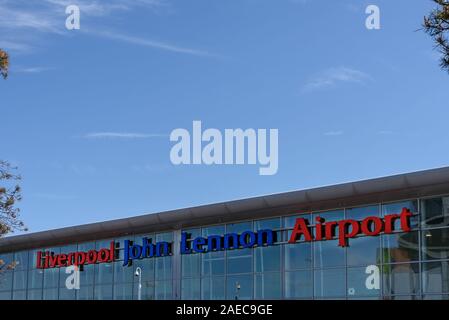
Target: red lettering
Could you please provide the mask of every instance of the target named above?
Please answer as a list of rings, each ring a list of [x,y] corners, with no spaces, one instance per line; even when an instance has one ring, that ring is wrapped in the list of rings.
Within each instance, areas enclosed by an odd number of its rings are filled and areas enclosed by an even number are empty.
[[[403,208],[401,213],[400,216],[401,228],[404,232],[408,232],[411,231],[410,220],[410,216],[411,218],[412,214],[409,209],[405,208]]]
[[[41,259],[42,261],[42,253],[43,252],[39,251],[37,253],[36,268],[39,269],[43,269],[42,263]]]
[[[326,240],[332,240],[335,234],[335,227],[336,227],[338,223],[334,221],[330,221],[332,222],[327,222],[325,225],[325,234]]]
[[[60,254],[58,257],[58,266],[60,267],[64,265],[66,263],[67,259],[67,255],[65,254]]]
[[[360,230],[360,226],[358,221],[354,220],[343,220],[338,223],[339,231],[339,246],[344,247],[348,245],[348,243],[347,239],[355,236],[358,234]],[[352,230],[348,233],[348,232],[351,226]]]
[[[392,214],[385,216],[384,221],[385,219],[385,228],[384,232],[387,234],[391,234],[394,230],[394,223],[396,219],[400,217],[400,215],[396,214]]]
[[[382,230],[384,226],[384,224],[381,218],[373,216],[365,218],[362,222],[361,227],[362,233],[363,233],[368,236],[377,236]],[[370,226],[374,224],[374,228],[375,229],[371,230]]]
[[[323,227],[322,223],[324,222],[324,219],[319,216],[317,216],[315,220],[316,220],[317,223],[315,227],[315,231],[316,237],[315,237],[317,241],[321,241],[323,237]]]
[[[87,264],[95,264],[97,261],[97,251],[93,250],[90,250],[87,254]]]
[[[75,257],[74,260],[75,260],[74,263],[76,266],[83,265],[85,263],[86,259],[86,254],[83,252],[75,252],[74,257]]]
[[[101,249],[98,254],[98,262],[101,263],[106,262],[110,259],[109,254],[110,256],[110,251],[107,249]]]
[[[308,241],[312,241],[312,237],[308,226],[303,218],[297,218],[296,221],[295,226],[290,237],[289,242],[290,243],[295,243],[300,235],[304,235],[305,240]]]
[[[113,262],[115,259],[115,242],[113,241],[111,241],[110,244],[109,254],[110,262]]]

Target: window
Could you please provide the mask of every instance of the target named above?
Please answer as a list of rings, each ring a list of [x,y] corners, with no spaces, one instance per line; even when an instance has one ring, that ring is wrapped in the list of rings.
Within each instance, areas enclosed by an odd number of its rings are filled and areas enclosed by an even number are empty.
[[[115,284],[114,285],[114,300],[131,300],[133,297],[133,284],[131,283],[117,283]]]
[[[172,299],[172,282],[171,280],[169,281],[156,281],[155,284],[155,296],[157,300],[167,300]]]
[[[15,270],[17,271],[22,270],[27,270],[29,265],[28,252],[29,251],[22,251],[14,254],[14,261],[16,265],[14,269]]]
[[[386,235],[382,235],[383,257],[384,260],[383,263],[400,263],[419,260],[418,232],[411,232],[407,233],[399,233]]]
[[[43,282],[43,272],[45,272],[41,269],[32,269],[28,271],[28,289],[33,289],[42,288]]]
[[[255,272],[280,271],[280,252],[281,247],[277,244],[276,246],[260,247],[254,249],[255,259]]]
[[[291,298],[295,299],[302,298],[312,298],[313,294],[313,274],[311,270],[305,270],[301,271],[285,272],[285,298]]]
[[[14,274],[14,280],[13,282],[14,286],[14,290],[26,290],[27,286],[27,280],[28,272],[26,271],[16,271],[15,269]]]
[[[421,202],[422,206],[421,208],[422,220],[422,227],[433,228],[449,226],[449,197],[438,197],[440,198],[426,199]]]
[[[401,213],[403,208],[405,208],[409,209],[412,213],[416,214],[418,210],[417,209],[417,201],[405,201],[403,202],[399,202],[386,204],[382,205],[382,216],[385,216],[391,214],[399,214]],[[419,223],[419,219],[418,215],[414,215],[410,220],[410,226],[414,229],[418,227]],[[394,230],[398,231],[401,230],[400,225],[400,219],[396,219],[395,221]]]
[[[97,264],[94,266],[95,272],[95,284],[98,285],[106,284],[114,282],[113,281],[113,265],[110,263],[100,263],[102,264]]]
[[[253,276],[251,273],[246,275],[236,275],[227,277],[226,291],[226,299],[231,300],[248,300],[253,298]]]
[[[255,288],[255,299],[281,299],[281,274],[277,272],[269,272],[271,273],[255,274],[255,282],[254,284]]]
[[[379,265],[370,265],[365,267],[352,268],[348,268],[347,271],[348,283],[347,294],[349,298],[375,296],[379,296],[381,292],[380,287],[381,286],[380,281],[381,274]]]
[[[314,257],[314,262],[315,268],[319,268],[341,266],[345,266],[345,255],[346,249],[338,246],[338,240],[332,240],[330,241],[318,241],[313,243]]]
[[[372,205],[374,206],[359,207],[346,209],[346,219],[351,219],[359,221],[361,221],[367,217],[375,216],[378,217],[379,215],[379,209],[380,209],[378,205]]]
[[[99,285],[98,284],[94,286],[94,299],[97,300],[112,300],[113,297],[112,292],[112,282],[111,284],[107,284]]]
[[[134,272],[135,269],[134,266],[123,266],[122,262],[118,261],[113,263],[114,267],[114,283],[120,283],[133,282]],[[143,274],[143,269],[142,272]]]
[[[225,272],[225,251],[217,251],[215,252],[209,252],[201,255],[201,274],[204,276],[208,276],[223,275]],[[221,235],[225,233],[225,228],[224,224],[219,226],[213,226],[202,229],[202,236],[207,237],[211,235]]]
[[[380,237],[358,237],[349,240],[349,245],[346,250],[347,250],[347,266],[361,266],[379,263],[381,263]]]
[[[210,277],[202,278],[201,281],[201,299],[206,300],[220,300],[225,299],[225,278],[221,276],[217,276],[219,277]]]
[[[346,270],[342,268],[337,269],[315,270],[314,273],[314,282],[315,288],[314,293],[315,297],[320,298],[338,298],[346,296]]]
[[[448,259],[449,259],[449,228],[440,229],[426,230],[422,231],[422,250],[423,260]]]
[[[200,262],[201,254],[197,253],[193,253],[191,254],[186,254],[182,255],[182,277],[198,277],[200,274]]]
[[[422,265],[423,277],[423,293],[449,293],[449,261],[440,261],[438,262],[425,263]]]
[[[58,288],[48,288],[43,290],[43,300],[58,300]]]
[[[172,259],[169,255],[164,257],[157,257],[153,259],[155,259],[156,269],[155,279],[158,280],[168,279],[172,278]]]
[[[383,279],[383,287],[384,295],[388,296],[392,295],[411,294],[419,294],[420,289],[419,282],[419,264],[394,264],[392,265],[385,265],[382,267]]]
[[[311,268],[312,264],[312,243],[297,243],[295,244],[284,244],[284,250],[285,270],[306,269]]]
[[[55,288],[59,287],[59,268],[48,268],[50,269],[45,269],[43,274],[44,278],[43,283],[44,288]]]
[[[200,279],[196,279],[194,278],[192,279],[183,279],[181,285],[181,298],[187,300],[197,300],[201,299],[201,294],[200,290],[201,288],[201,284]]]

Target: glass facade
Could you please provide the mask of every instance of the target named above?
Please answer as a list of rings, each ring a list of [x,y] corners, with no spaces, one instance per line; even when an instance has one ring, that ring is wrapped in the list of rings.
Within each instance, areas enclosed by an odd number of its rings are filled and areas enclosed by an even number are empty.
[[[137,235],[116,239],[107,239],[52,248],[24,251],[0,255],[0,259],[6,263],[16,261],[15,269],[3,272],[0,276],[0,299],[36,300],[45,299],[115,299],[119,300],[137,299],[139,288],[135,271],[137,267],[141,267],[141,299],[227,299],[234,300],[257,299],[447,299],[449,295],[449,196],[411,200],[308,213],[201,227],[162,233]],[[397,225],[393,233],[376,236],[358,236],[350,239],[347,247],[338,246],[338,240],[306,242],[302,239],[293,245],[288,243],[296,218],[300,217],[308,220],[313,232],[318,216],[329,221],[348,219],[362,220],[373,216],[381,218],[387,215],[400,212],[405,206],[414,214],[410,220],[412,228],[411,232],[400,232],[400,220],[394,221]],[[66,268],[36,269],[36,251],[50,251],[56,254],[77,251],[86,251],[108,247],[112,240],[121,244],[117,262],[91,265],[84,265],[80,274],[79,289],[68,289],[71,274]],[[275,234],[273,245],[198,253],[181,254],[176,244],[182,232],[188,233],[190,243],[197,237],[204,237],[249,231],[256,231],[270,228]],[[123,248],[125,239],[139,243],[142,237],[173,243],[173,254],[168,256],[136,259],[131,266],[123,266]]]

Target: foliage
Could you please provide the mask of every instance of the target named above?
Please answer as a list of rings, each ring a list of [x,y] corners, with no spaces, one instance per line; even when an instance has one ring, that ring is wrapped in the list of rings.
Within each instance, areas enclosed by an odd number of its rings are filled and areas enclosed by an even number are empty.
[[[448,40],[449,32],[449,0],[432,0],[437,4],[437,8],[431,11],[428,16],[424,18],[423,26],[426,33],[427,33],[435,40],[436,46],[442,54],[440,65],[445,70],[449,71],[449,38]]]

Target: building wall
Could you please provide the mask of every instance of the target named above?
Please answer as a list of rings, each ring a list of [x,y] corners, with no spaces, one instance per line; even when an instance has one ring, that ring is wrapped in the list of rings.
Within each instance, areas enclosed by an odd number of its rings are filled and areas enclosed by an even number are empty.
[[[73,244],[62,247],[39,249],[64,253],[108,247],[111,240],[119,241],[122,249],[124,240],[134,240],[138,243],[143,236],[159,241],[174,242],[173,256],[149,258],[135,261],[131,267],[122,267],[123,261],[84,266],[84,270],[80,272],[80,290],[68,290],[65,285],[67,268],[36,270],[36,250],[25,251],[0,255],[3,262],[18,261],[16,268],[3,272],[0,281],[0,299],[136,299],[138,287],[134,272],[137,267],[142,268],[142,299],[379,299],[449,299],[449,197],[434,197],[390,203],[375,204],[354,208],[344,208],[323,212],[314,212],[293,216],[275,216],[268,219],[247,221],[153,234],[138,235],[117,239],[102,239],[94,242]],[[415,213],[411,221],[413,231],[406,233],[383,234],[377,237],[360,236],[349,240],[349,246],[344,248],[337,245],[337,240],[330,241],[287,243],[297,217],[308,218],[312,224],[317,213],[327,221],[349,219],[361,220],[368,216],[399,213],[404,206]],[[220,235],[232,232],[239,233],[249,230],[268,229],[276,230],[277,238],[274,246],[182,255],[179,254],[179,241],[181,232],[188,232],[193,239],[197,236]],[[123,260],[123,249],[118,256]]]

